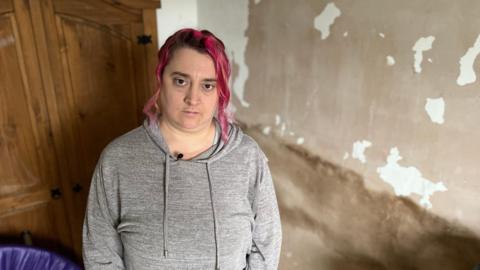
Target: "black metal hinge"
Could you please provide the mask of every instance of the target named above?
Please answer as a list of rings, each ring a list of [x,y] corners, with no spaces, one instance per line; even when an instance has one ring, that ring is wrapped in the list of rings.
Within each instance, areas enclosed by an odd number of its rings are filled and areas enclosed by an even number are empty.
[[[152,36],[150,35],[141,35],[137,36],[137,43],[140,44],[141,44],[145,45],[149,43],[152,43]]]
[[[51,197],[54,199],[58,199],[60,198],[62,194],[59,188],[58,187],[54,187],[56,188],[51,189]]]

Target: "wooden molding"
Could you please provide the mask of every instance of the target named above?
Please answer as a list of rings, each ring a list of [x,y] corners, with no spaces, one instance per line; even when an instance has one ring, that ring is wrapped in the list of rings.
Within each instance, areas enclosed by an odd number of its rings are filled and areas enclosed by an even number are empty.
[[[115,5],[119,5],[118,4],[134,8],[143,9],[156,9],[161,7],[161,3],[160,0],[105,0]]]
[[[4,1],[6,0],[1,0],[0,3],[0,14],[6,13],[8,12],[12,12],[13,10],[13,6],[10,0]]]

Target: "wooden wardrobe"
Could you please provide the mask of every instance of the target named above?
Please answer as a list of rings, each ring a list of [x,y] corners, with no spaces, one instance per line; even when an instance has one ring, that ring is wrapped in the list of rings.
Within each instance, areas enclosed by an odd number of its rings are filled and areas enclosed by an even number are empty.
[[[156,9],[160,7],[160,0],[0,0],[0,244],[21,242],[22,236],[30,235],[34,245],[56,251],[81,262],[81,233],[88,192],[93,169],[103,148],[114,138],[140,125],[144,118],[141,111],[144,103],[156,88],[155,73],[157,47]]]

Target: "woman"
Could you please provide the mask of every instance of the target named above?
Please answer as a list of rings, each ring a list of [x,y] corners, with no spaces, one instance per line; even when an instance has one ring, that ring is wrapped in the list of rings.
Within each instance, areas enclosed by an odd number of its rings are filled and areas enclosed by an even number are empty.
[[[229,121],[225,111],[230,98],[228,83],[230,68],[223,43],[210,32],[190,29],[182,29],[169,37],[158,53],[159,61],[156,72],[160,87],[145,106],[144,111],[148,117],[141,126],[114,140],[103,150],[92,179],[83,231],[83,256],[86,269],[277,269],[281,243],[281,226],[275,193],[265,155],[254,141]]]

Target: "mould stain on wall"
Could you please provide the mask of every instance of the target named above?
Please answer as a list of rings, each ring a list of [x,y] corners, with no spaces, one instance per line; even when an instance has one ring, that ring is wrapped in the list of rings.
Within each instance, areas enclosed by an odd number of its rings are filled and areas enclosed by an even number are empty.
[[[399,270],[418,269],[472,269],[475,264],[480,261],[480,240],[475,237],[473,233],[458,224],[453,224],[426,211],[409,199],[369,190],[365,187],[363,178],[358,174],[310,153],[300,146],[288,144],[280,137],[264,135],[258,125],[243,129],[258,142],[269,158],[269,165],[272,171],[280,207],[284,236],[280,269],[323,269],[327,270],[362,269],[368,270],[377,269]]]

